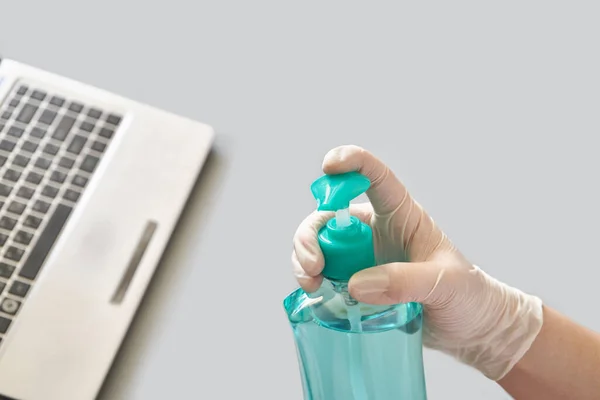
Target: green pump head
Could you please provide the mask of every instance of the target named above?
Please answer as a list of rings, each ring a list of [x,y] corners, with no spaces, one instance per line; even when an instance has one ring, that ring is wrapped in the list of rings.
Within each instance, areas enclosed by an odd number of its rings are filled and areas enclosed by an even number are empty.
[[[336,211],[336,216],[332,219],[319,231],[318,240],[325,259],[323,275],[327,279],[337,281],[348,281],[353,274],[363,269],[375,266],[372,231],[369,225],[362,222],[354,216],[350,216],[349,207],[352,200],[368,190],[370,182],[367,177],[356,172],[350,172],[336,175],[325,175],[312,182],[311,191],[317,202],[317,209],[321,211]]]

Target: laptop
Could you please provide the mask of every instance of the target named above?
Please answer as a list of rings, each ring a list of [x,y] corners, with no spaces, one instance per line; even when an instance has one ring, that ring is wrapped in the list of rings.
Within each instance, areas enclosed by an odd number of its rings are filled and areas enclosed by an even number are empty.
[[[0,399],[33,400],[83,400],[96,398],[133,317],[211,148],[215,134],[210,126],[14,60],[0,59]]]

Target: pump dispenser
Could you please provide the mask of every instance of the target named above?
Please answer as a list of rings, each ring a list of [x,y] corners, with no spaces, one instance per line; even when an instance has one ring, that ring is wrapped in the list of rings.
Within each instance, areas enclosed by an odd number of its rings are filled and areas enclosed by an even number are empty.
[[[375,265],[372,230],[368,225],[360,221],[355,217],[350,215],[349,207],[352,200],[367,191],[370,186],[370,182],[368,178],[356,172],[350,172],[345,174],[333,175],[325,175],[315,181],[311,186],[311,191],[317,202],[317,209],[321,211],[335,211],[335,218],[329,220],[325,226],[320,230],[318,237],[319,243],[325,258],[325,266],[323,272],[324,277],[333,281],[348,281],[353,274],[361,270]]]
[[[317,292],[308,294],[299,288],[284,299],[284,307],[294,334],[305,400],[427,400],[422,355],[422,306],[417,303],[378,306],[359,303],[348,293],[348,281],[357,272],[376,265],[371,227],[350,214],[350,202],[370,188],[370,182],[367,177],[355,172],[333,175],[324,175],[312,183],[311,191],[317,203],[317,209],[323,211],[335,211],[334,215],[318,233],[318,241],[324,256],[323,283]]]

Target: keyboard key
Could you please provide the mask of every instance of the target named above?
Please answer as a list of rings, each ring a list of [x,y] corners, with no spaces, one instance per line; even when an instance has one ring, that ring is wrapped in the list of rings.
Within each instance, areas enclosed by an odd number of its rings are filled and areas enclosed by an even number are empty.
[[[40,213],[44,214],[45,213],[49,210],[50,206],[50,204],[46,202],[41,200],[37,200],[32,207],[33,210]]]
[[[0,262],[0,277],[4,278],[5,279],[9,279],[12,275],[15,269],[15,267],[6,263]]]
[[[41,194],[47,197],[52,198],[56,197],[57,193],[58,193],[58,189],[48,185],[44,187]]]
[[[88,181],[88,179],[80,175],[76,175],[72,180],[72,184],[84,188]]]
[[[9,290],[9,293],[15,296],[20,297],[25,297],[30,289],[30,285],[23,282],[18,281],[14,281],[12,285]]]
[[[25,168],[28,164],[30,160],[30,158],[20,154],[19,154],[15,156],[12,163],[20,167]]]
[[[54,243],[60,234],[64,225],[71,213],[72,208],[59,203],[57,208],[44,229],[36,244],[20,271],[19,275],[25,278],[34,280],[42,266]]]
[[[0,196],[8,197],[12,191],[12,187],[9,186],[5,184],[0,183]]]
[[[24,245],[29,245],[33,237],[33,235],[27,232],[23,231],[18,231],[14,239],[15,242]]]
[[[53,171],[51,175],[50,180],[55,182],[62,183],[64,182],[67,176],[67,175],[59,171],[55,170],[56,171]]]
[[[72,117],[65,115],[58,124],[51,138],[62,141],[67,137],[71,130],[76,120]]]
[[[33,172],[30,172],[26,178],[26,181],[35,185],[39,184],[42,181],[43,177],[43,176],[37,173],[32,171]]]
[[[3,317],[0,317],[0,333],[5,334],[8,330],[9,327],[11,323],[11,320],[7,318]]]
[[[42,91],[38,90],[33,90],[35,91],[31,94],[31,98],[35,99],[36,100],[41,101],[46,97],[46,93]]]
[[[91,148],[96,151],[101,153],[105,151],[106,146],[105,144],[98,141],[96,141],[92,144]]]
[[[102,128],[99,133],[99,136],[109,139],[111,139],[114,134],[114,130],[107,128]]]
[[[46,153],[51,155],[55,155],[58,153],[59,149],[59,147],[50,143],[47,143],[43,150],[45,154]]]
[[[21,148],[25,151],[32,153],[33,153],[37,150],[38,144],[30,141],[25,141],[22,146]]]
[[[46,158],[40,157],[36,160],[35,166],[40,169],[45,170],[47,169],[51,166],[52,162]]]
[[[51,125],[56,117],[58,113],[52,110],[46,109],[42,114],[39,119],[39,121],[48,125]]]
[[[10,315],[15,315],[19,309],[21,304],[19,301],[9,298],[4,298],[1,303],[0,306],[0,311]]]
[[[14,228],[17,222],[16,220],[7,216],[5,216],[0,219],[0,228],[2,228],[10,231],[11,230]]]
[[[2,140],[0,143],[0,150],[4,150],[5,151],[10,152],[14,149],[15,145],[15,143],[11,141],[6,140]]]
[[[17,117],[17,121],[27,124],[33,119],[33,117],[37,111],[38,107],[38,106],[30,104],[25,104],[25,105],[21,110],[18,116]]]
[[[35,191],[34,189],[25,186],[21,186],[17,192],[17,196],[28,200],[32,198]]]
[[[90,173],[92,173],[96,167],[99,160],[97,157],[90,155],[86,155],[80,167],[83,171]]]
[[[67,189],[63,197],[67,200],[74,202],[78,202],[77,201],[80,195],[79,193],[73,190],[69,189]]]
[[[42,139],[45,135],[47,132],[45,129],[37,127],[34,127],[31,131],[30,136],[34,137],[35,138]]]
[[[118,125],[121,121],[121,117],[117,115],[113,114],[111,114],[107,117],[106,121],[114,125]]]
[[[98,109],[94,108],[92,108],[88,111],[87,115],[92,118],[95,119],[97,119],[101,117],[102,113],[102,111]]]
[[[4,165],[8,159],[6,156],[0,155],[0,167],[4,166]]]
[[[21,85],[17,91],[16,93],[19,95],[23,95],[27,93],[28,89],[29,88],[25,85]]]
[[[75,113],[79,113],[83,109],[83,105],[79,103],[75,102],[72,102],[69,106],[69,110]]]
[[[41,225],[42,221],[43,220],[39,218],[31,215],[28,215],[23,222],[23,226],[31,228],[35,229],[37,228]]]
[[[0,117],[1,119],[6,120],[10,119],[11,115],[12,115],[11,111],[5,111],[5,113],[4,111]]]
[[[2,233],[0,233],[0,246],[4,246],[6,243],[8,239],[8,235],[6,235]]]
[[[53,96],[50,101],[50,105],[51,104],[55,106],[60,107],[65,103],[65,100],[62,98],[57,96]]]
[[[6,286],[7,285],[3,282],[0,282],[0,293],[1,295],[4,290]]]
[[[15,214],[20,215],[23,213],[26,208],[26,205],[22,203],[17,201],[13,201],[8,208],[8,211]]]
[[[71,159],[66,157],[62,157],[59,162],[58,165],[64,168],[69,169],[74,165],[74,160]]]
[[[9,181],[16,182],[18,181],[20,176],[21,176],[21,172],[12,169],[8,169],[5,173],[3,178]]]
[[[73,153],[74,154],[79,154],[83,148],[87,140],[84,136],[79,135],[75,135],[66,151]]]
[[[20,138],[23,135],[24,131],[24,130],[18,127],[12,126],[8,129],[7,134],[16,138]]]
[[[92,132],[94,128],[94,124],[86,121],[84,121],[80,126],[81,130],[85,131],[86,132]]]
[[[24,250],[21,249],[13,246],[10,246],[6,251],[4,257],[9,260],[17,262],[19,262],[24,254]]]

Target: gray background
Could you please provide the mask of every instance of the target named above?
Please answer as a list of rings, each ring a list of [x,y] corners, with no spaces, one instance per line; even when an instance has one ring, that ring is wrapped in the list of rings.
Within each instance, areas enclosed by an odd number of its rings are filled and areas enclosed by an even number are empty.
[[[30,63],[208,123],[218,131],[215,148],[177,233],[103,390],[102,399],[302,399],[293,339],[280,302],[295,287],[290,265],[291,239],[299,221],[315,207],[308,186],[320,173],[321,158],[333,146],[350,143],[361,145],[384,158],[463,252],[497,278],[538,295],[553,306],[594,329],[600,329],[596,272],[600,193],[597,189],[600,74],[598,7],[592,2],[446,2],[248,2],[171,0],[158,2],[105,0],[101,2],[22,0],[1,2],[0,51],[7,57]],[[425,360],[430,399],[506,399],[504,392],[475,372],[442,355],[426,351]]]

